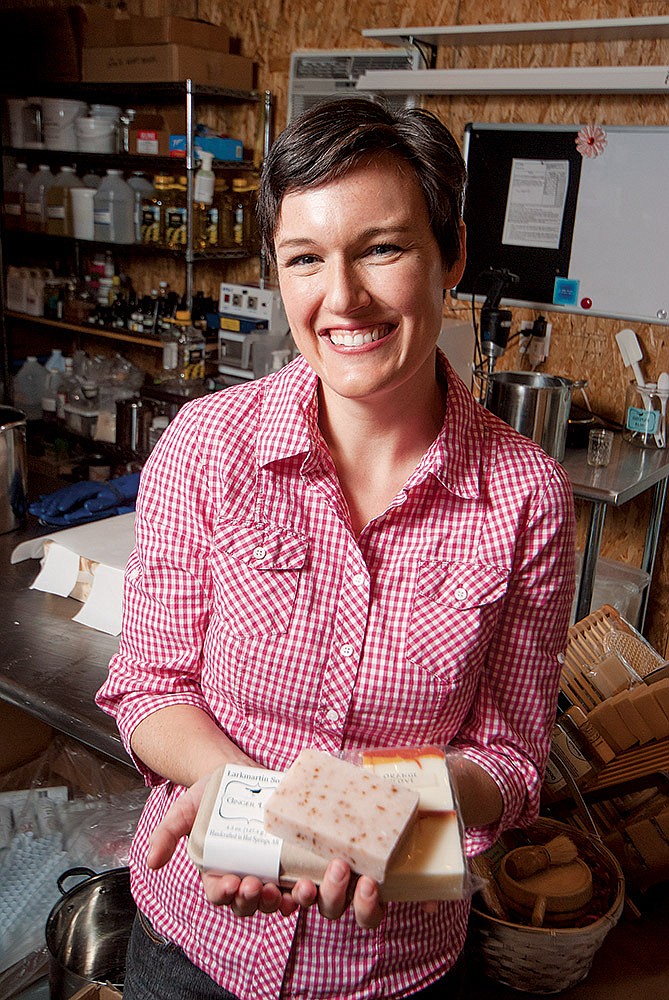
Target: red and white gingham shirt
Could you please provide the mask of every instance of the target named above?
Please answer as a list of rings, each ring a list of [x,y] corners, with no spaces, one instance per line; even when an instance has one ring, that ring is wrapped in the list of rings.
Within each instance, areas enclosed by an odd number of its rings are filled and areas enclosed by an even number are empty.
[[[317,377],[302,358],[266,379],[223,391],[185,406],[164,434],[143,470],[136,522],[137,546],[127,568],[122,642],[97,701],[116,718],[126,746],[136,724],[163,706],[188,703],[208,711],[237,745],[260,765],[282,771],[306,745],[336,754],[351,747],[452,744],[480,763],[498,781],[505,810],[499,827],[467,830],[467,851],[474,854],[492,844],[499,829],[532,821],[536,814],[543,766],[547,755],[574,581],[572,490],[560,465],[477,404],[439,354],[438,368],[448,384],[445,426],[398,496],[355,538],[332,462],[317,425]],[[130,862],[135,900],[156,927],[214,979],[242,1000],[399,998],[424,988],[451,968],[464,942],[468,903],[443,903],[434,915],[413,904],[391,904],[378,930],[360,930],[349,909],[339,921],[324,920],[314,907],[288,918],[260,914],[244,919],[207,902],[183,841],[169,865],[155,873],[145,868],[148,834],[183,789],[150,773],[138,762],[153,790],[137,831]]]

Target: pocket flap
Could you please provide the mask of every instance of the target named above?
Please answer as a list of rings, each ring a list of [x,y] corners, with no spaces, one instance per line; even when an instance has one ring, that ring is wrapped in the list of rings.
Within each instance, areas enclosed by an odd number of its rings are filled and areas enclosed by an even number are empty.
[[[418,586],[418,593],[437,602],[454,608],[467,609],[492,603],[501,598],[506,592],[510,571],[505,568],[470,563],[422,561]]]
[[[216,546],[233,558],[260,571],[294,570],[299,569],[304,565],[309,547],[309,542],[307,537],[278,526],[263,524],[233,523],[229,522],[217,528],[215,540]]]

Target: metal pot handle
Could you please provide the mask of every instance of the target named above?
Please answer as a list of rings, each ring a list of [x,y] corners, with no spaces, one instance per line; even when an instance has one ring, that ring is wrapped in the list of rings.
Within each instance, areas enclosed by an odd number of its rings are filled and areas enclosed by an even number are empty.
[[[585,389],[588,385],[588,379],[578,379],[572,381],[571,389],[574,390]]]
[[[81,875],[87,877],[77,884],[81,884],[91,878],[96,877],[98,873],[88,867],[78,866],[67,870],[60,875],[57,880],[57,886],[62,895],[66,895],[69,890],[67,890],[63,887],[65,882],[68,878]]]

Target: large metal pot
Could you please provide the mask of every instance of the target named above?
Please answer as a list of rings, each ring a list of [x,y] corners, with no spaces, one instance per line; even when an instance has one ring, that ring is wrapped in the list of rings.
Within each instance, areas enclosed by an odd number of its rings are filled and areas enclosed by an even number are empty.
[[[85,866],[67,869],[58,879],[58,887],[64,897],[53,906],[46,923],[46,939],[49,956],[49,987],[51,1000],[67,1000],[84,987],[94,983],[110,983],[122,990],[125,971],[126,952],[131,929],[136,912],[136,906],[130,892],[129,868],[117,868],[98,874]],[[86,878],[68,891],[63,885],[70,878],[82,875]]]
[[[27,512],[27,466],[26,443],[26,418],[23,412],[15,408],[2,405],[0,409],[0,533],[6,533],[20,526]]]
[[[485,406],[525,436],[535,441],[550,455],[560,462],[564,457],[569,414],[573,389],[584,387],[588,383],[536,372],[517,372],[502,371],[492,373],[488,378]]]

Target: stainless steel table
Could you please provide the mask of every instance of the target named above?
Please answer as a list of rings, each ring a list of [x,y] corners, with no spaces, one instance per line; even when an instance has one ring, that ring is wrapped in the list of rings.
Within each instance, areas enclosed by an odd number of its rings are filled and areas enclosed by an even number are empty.
[[[653,489],[652,506],[646,534],[641,568],[652,577],[657,550],[669,476],[669,449],[642,449],[629,444],[619,434],[615,434],[612,457],[609,466],[602,468],[593,468],[587,465],[587,449],[568,449],[562,464],[570,477],[575,497],[589,501],[591,508],[584,549],[581,577],[577,600],[576,621],[590,614],[596,566],[601,544],[607,505],[621,506],[649,489]],[[638,628],[643,632],[649,592],[647,587],[643,593]]]
[[[71,621],[80,606],[76,601],[29,589],[40,567],[36,559],[10,565],[10,554],[18,542],[45,532],[34,521],[24,529],[0,535],[0,697],[111,758],[126,764],[131,763],[121,743],[114,720],[98,709],[93,697],[106,676],[108,661],[117,648],[118,639]]]

